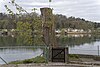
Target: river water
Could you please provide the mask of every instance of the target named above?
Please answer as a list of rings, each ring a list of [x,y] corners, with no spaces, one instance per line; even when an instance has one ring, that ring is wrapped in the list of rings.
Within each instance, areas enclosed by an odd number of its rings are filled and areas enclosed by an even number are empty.
[[[0,36],[0,57],[1,57],[7,62],[15,61],[18,60],[22,60],[26,59],[33,58],[40,55],[42,52],[43,54],[44,48],[27,45],[23,44],[25,45],[21,45],[24,43],[22,42],[19,43],[19,41],[17,37],[5,36]],[[59,46],[68,47],[69,47],[69,53],[72,54],[82,54],[95,55],[99,55],[100,53],[99,49],[100,43],[100,35],[89,35],[91,34],[86,35],[86,34],[84,35],[80,34],[82,35],[69,34],[71,35],[61,36],[57,35],[57,41]],[[0,58],[0,64],[4,64],[4,63]]]

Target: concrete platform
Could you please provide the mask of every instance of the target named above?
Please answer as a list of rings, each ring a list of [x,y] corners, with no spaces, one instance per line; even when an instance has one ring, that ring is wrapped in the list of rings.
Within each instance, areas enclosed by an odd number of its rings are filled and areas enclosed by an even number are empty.
[[[100,67],[100,65],[90,64],[83,64],[85,63],[81,64],[77,64],[73,63],[75,64],[69,63],[71,64],[63,63],[51,63],[45,64],[47,63],[40,63],[42,64],[38,63],[40,64],[30,63],[32,64],[20,64],[14,65],[16,64],[9,64],[7,65],[3,64],[5,65],[0,65],[0,67]],[[99,61],[99,63],[100,63],[100,62]]]

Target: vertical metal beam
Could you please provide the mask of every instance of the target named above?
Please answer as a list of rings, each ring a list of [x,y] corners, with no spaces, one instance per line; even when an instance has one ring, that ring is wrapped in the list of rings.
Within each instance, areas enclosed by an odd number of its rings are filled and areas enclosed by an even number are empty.
[[[69,52],[69,51],[68,47],[65,47],[65,62],[69,63],[67,62],[69,62],[69,56],[68,58]]]
[[[97,46],[98,50],[98,57],[99,55],[99,45]]]

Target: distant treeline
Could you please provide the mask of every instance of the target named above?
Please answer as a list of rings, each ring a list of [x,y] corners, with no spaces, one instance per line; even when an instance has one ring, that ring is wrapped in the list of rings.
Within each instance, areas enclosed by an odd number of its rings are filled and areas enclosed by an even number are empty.
[[[79,29],[85,29],[83,30],[92,29],[96,29],[100,27],[100,23],[92,22],[93,21],[88,21],[82,18],[77,18],[70,16],[72,17],[67,17],[63,15],[59,14],[55,15],[54,16],[56,25],[56,29],[68,28]],[[31,22],[35,19],[35,18],[40,17],[37,13],[32,13],[26,14],[24,13],[19,15],[17,14],[13,15],[2,13],[0,13],[0,29],[16,29],[16,23],[20,21],[25,22],[26,22],[26,21],[30,23]]]
[[[80,29],[85,29],[83,30],[92,29],[96,29],[100,27],[100,23],[92,22],[93,21],[88,21],[82,18],[76,18],[72,16],[71,17],[67,17],[63,15],[59,14],[61,15],[56,14],[58,15],[55,15],[56,23],[56,28],[58,29],[67,28]]]

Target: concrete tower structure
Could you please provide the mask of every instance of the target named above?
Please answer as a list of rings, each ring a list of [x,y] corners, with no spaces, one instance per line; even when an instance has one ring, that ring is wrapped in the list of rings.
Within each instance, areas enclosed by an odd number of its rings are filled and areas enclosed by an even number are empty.
[[[44,41],[46,45],[54,47],[56,44],[55,31],[55,26],[54,17],[52,11],[52,9],[50,8],[40,8],[41,12],[41,16],[42,22],[43,26],[42,24],[43,28],[43,33]]]

